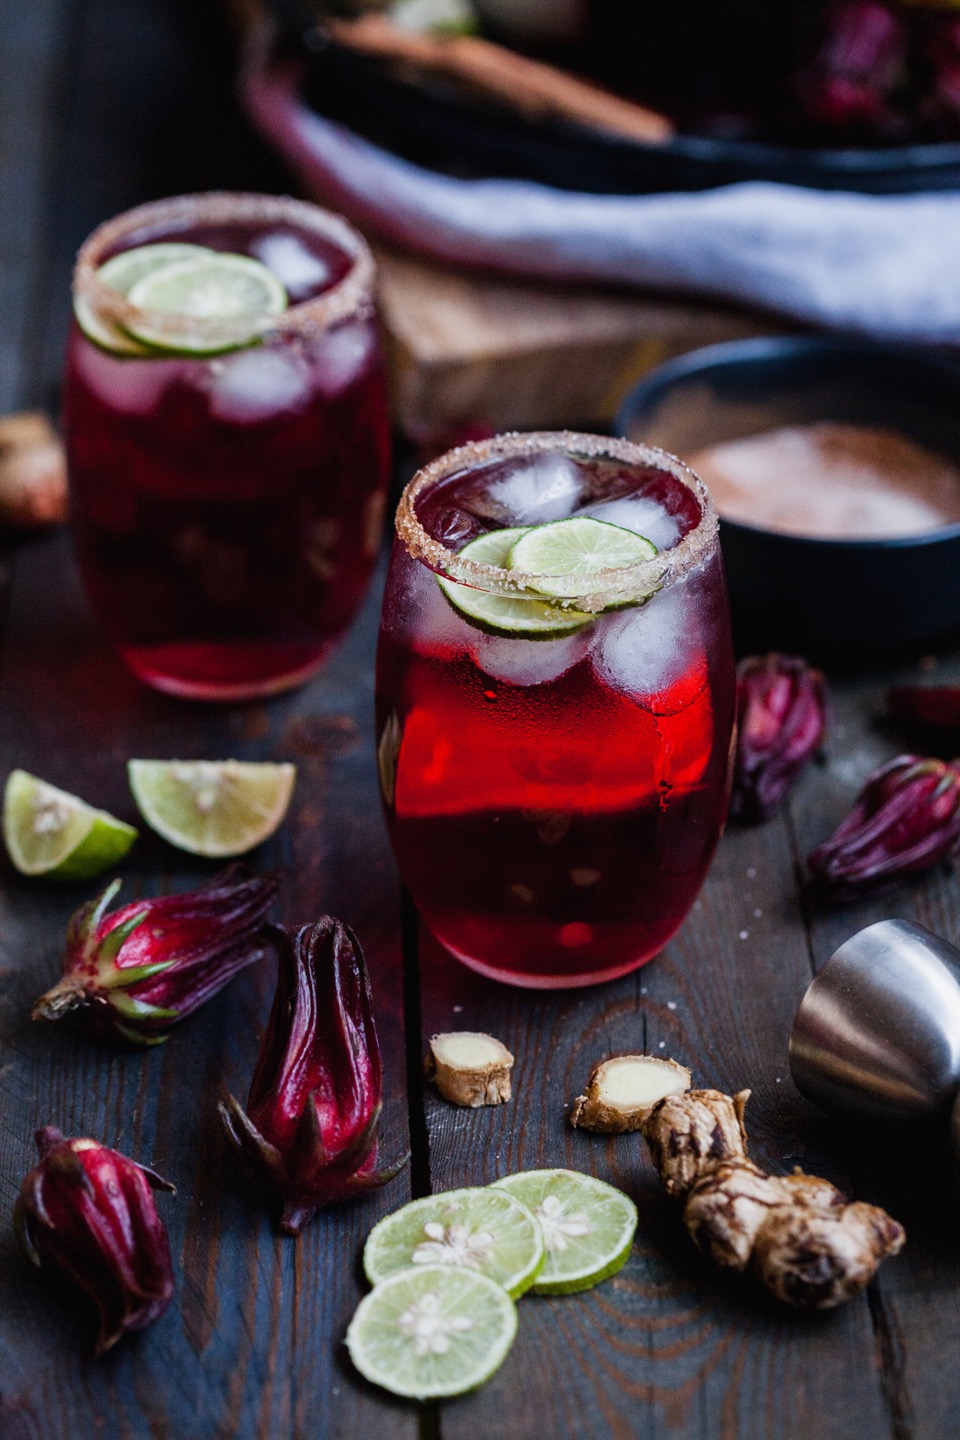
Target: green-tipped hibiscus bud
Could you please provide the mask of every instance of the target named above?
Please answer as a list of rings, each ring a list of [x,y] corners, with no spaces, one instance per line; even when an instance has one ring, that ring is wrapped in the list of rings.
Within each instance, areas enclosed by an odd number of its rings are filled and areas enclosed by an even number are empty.
[[[99,1309],[99,1328],[94,1352],[101,1355],[128,1332],[144,1329],[165,1311],[173,1294],[174,1284],[167,1234],[155,1208],[152,1189],[174,1190],[172,1186],[148,1169],[89,1138],[66,1139],[56,1127],[46,1126],[35,1133],[40,1162],[23,1180],[15,1210],[15,1227],[26,1255],[37,1267],[63,1272],[89,1293]]]
[[[960,761],[949,764],[933,759],[902,754],[869,775],[853,809],[830,838],[809,855],[808,864],[815,881],[826,890],[840,897],[884,886],[929,867],[952,854],[960,844]]]
[[[71,1012],[80,1012],[92,1031],[143,1045],[163,1041],[173,1024],[189,1015],[226,985],[242,968],[263,957],[270,940],[265,917],[279,885],[275,877],[235,880],[228,874],[199,891],[138,901],[107,914],[121,883],[114,880],[97,899],[81,907],[70,919],[62,964],[63,978],[35,1002],[32,1018],[56,1020]]]
[[[377,1129],[382,1106],[382,1066],[368,976],[360,945],[352,931],[330,916],[286,934],[280,949],[277,991],[253,1075],[246,1112],[232,1096],[220,1107],[227,1139],[252,1177],[280,1206],[282,1230],[295,1235],[316,1209],[361,1194],[392,1179],[406,1163],[406,1157],[388,1168],[377,1169]]]

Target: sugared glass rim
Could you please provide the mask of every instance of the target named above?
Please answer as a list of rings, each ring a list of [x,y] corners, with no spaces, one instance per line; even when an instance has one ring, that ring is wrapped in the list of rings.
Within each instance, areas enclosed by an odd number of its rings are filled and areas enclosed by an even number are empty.
[[[551,453],[587,461],[608,459],[632,466],[654,467],[669,472],[694,494],[702,511],[700,520],[674,547],[638,564],[594,572],[589,578],[589,590],[572,592],[553,602],[593,612],[635,600],[677,582],[708,555],[718,533],[718,514],[705,483],[693,470],[669,452],[629,440],[564,431],[543,432],[512,432],[454,448],[418,471],[403,491],[396,514],[396,531],[411,557],[437,572],[477,589],[506,596],[528,593],[547,575],[521,572],[467,559],[430,535],[416,515],[416,502],[421,493],[459,471],[504,458]]]
[[[365,239],[339,215],[293,197],[239,192],[216,191],[189,194],[146,203],[104,222],[85,241],[78,254],[73,277],[73,294],[83,299],[97,316],[125,331],[148,319],[151,331],[169,334],[173,348],[186,329],[200,342],[209,341],[212,349],[224,343],[244,344],[276,334],[322,332],[355,315],[371,313],[373,304],[374,261]],[[343,250],[351,258],[351,266],[340,280],[324,293],[252,324],[248,316],[232,321],[217,317],[184,317],[145,311],[98,278],[98,268],[121,241],[138,230],[163,229],[167,241],[179,227],[187,231],[199,224],[227,224],[238,221],[290,225],[317,233]]]

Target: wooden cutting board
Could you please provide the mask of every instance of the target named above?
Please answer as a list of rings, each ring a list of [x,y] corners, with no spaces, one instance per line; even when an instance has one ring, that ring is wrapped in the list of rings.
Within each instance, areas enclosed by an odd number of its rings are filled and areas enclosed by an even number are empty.
[[[469,274],[378,247],[379,298],[388,354],[394,414],[401,428],[414,437],[479,421],[500,429],[610,422],[625,392],[639,377],[668,358],[705,345],[789,328],[771,317],[709,303],[590,287],[542,285],[513,279]]]

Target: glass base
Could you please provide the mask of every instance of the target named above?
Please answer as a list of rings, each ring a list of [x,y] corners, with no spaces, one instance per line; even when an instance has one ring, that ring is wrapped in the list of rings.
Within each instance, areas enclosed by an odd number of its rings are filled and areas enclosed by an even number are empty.
[[[216,702],[230,702],[270,697],[302,685],[317,673],[333,648],[333,640],[319,646],[289,646],[242,644],[210,644],[120,647],[120,655],[134,675],[152,688],[185,699]]]
[[[566,973],[560,974],[515,972],[492,966],[477,958],[462,953],[431,931],[443,949],[462,964],[487,978],[518,988],[534,990],[554,990],[578,988],[602,984],[622,977],[638,969],[661,953],[663,947],[608,968],[575,974]]]

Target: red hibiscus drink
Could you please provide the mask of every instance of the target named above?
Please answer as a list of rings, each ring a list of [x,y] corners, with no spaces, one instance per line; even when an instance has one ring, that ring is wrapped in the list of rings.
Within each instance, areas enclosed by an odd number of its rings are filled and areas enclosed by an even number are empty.
[[[735,691],[728,613],[714,508],[701,480],[673,456],[627,442],[565,433],[506,436],[457,449],[420,472],[403,493],[384,605],[377,675],[379,766],[388,823],[401,872],[428,926],[451,953],[485,975],[530,988],[564,987],[599,982],[627,973],[658,953],[681,925],[704,878],[727,812]]]
[[[211,193],[145,205],[102,226],[85,244],[77,264],[66,382],[66,414],[74,535],[86,588],[98,618],[135,674],[161,690],[201,699],[232,699],[271,693],[301,682],[316,670],[353,618],[365,592],[378,547],[389,466],[388,420],[372,297],[373,263],[364,241],[342,220],[311,205],[279,197]]]

